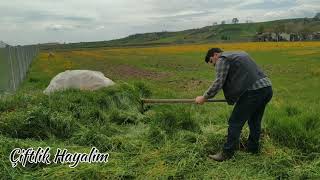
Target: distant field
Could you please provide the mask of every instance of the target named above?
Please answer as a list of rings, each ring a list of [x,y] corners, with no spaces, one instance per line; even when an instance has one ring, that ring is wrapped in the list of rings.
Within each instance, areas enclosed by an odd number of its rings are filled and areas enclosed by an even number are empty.
[[[26,80],[19,91],[15,96],[0,100],[0,145],[0,177],[17,177],[84,178],[148,178],[224,178],[231,179],[320,178],[320,92],[320,42],[284,42],[282,43],[242,43],[163,46],[159,47],[103,48],[75,50],[62,50],[55,52],[54,57],[48,59],[48,52],[41,52],[31,66]],[[207,158],[207,154],[217,152],[222,146],[226,136],[227,123],[232,107],[225,104],[185,105],[152,105],[143,115],[135,99],[142,96],[156,98],[192,98],[203,93],[211,84],[214,79],[215,70],[203,61],[206,51],[211,47],[219,47],[226,51],[231,50],[246,50],[256,61],[271,79],[273,84],[274,96],[266,111],[263,122],[262,155],[254,156],[241,151],[237,153],[234,159],[223,163],[216,163]],[[16,147],[31,147],[53,147],[67,148],[73,151],[86,152],[93,146],[110,153],[109,163],[103,164],[80,164],[76,169],[71,169],[66,165],[46,165],[12,168],[8,160],[9,152]],[[102,90],[94,93],[74,91],[58,93],[51,97],[43,96],[42,92],[56,74],[69,69],[86,69],[100,71],[120,85],[110,89]],[[243,130],[243,143],[248,133],[248,127]],[[221,91],[217,98],[224,98]],[[44,130],[38,132],[37,128]]]

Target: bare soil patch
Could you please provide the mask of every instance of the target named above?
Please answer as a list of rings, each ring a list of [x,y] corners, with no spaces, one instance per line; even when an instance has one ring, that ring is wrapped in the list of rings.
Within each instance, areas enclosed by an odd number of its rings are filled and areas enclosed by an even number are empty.
[[[159,72],[147,70],[143,69],[128,65],[119,65],[109,70],[113,73],[117,74],[118,76],[132,78],[136,78],[155,79],[160,79],[165,78],[170,76],[170,73],[163,72]]]

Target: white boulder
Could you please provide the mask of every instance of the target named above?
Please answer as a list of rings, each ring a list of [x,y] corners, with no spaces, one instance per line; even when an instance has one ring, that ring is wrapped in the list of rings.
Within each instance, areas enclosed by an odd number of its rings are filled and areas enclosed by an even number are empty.
[[[83,70],[69,70],[60,73],[54,77],[51,81],[49,85],[43,92],[43,93],[48,95],[49,94],[53,92],[63,90],[70,89],[91,90],[96,90],[101,88],[110,86],[115,84],[113,81],[105,77],[103,73],[97,71]]]

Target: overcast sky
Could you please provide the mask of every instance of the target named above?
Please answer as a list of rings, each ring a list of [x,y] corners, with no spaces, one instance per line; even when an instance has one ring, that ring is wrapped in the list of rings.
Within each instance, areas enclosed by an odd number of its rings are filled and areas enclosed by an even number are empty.
[[[74,42],[97,41],[107,40],[125,37],[131,34],[148,32],[165,31],[175,31],[193,28],[198,28],[209,25],[215,22],[219,23],[223,20],[230,22],[232,18],[236,17],[242,22],[249,20],[256,22],[290,18],[307,17],[312,17],[318,12],[320,12],[320,0],[225,0],[221,1],[211,0],[31,0],[0,0],[0,40],[7,42],[11,45],[40,43],[49,42]]]

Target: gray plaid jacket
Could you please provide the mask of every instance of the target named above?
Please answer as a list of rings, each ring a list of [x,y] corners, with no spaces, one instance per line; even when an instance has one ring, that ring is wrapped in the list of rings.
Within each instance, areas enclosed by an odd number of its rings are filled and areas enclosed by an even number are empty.
[[[210,87],[204,94],[203,96],[207,99],[214,97],[219,91],[222,88],[227,76],[230,65],[228,64],[224,58],[219,58],[219,59],[216,63],[215,67],[216,71],[216,78],[212,85]],[[248,90],[254,90],[259,89],[265,87],[272,86],[272,84],[269,78],[267,77],[266,77],[256,81]]]

